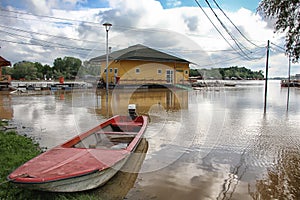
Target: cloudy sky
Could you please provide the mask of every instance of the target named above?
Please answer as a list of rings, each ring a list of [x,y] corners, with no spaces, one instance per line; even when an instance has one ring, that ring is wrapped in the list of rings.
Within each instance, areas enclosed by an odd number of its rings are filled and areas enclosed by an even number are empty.
[[[284,34],[274,33],[272,21],[265,20],[255,12],[260,0],[159,0],[30,0],[0,0],[0,55],[14,63],[24,60],[52,65],[55,58],[67,56],[77,57],[84,61],[100,55],[105,54],[105,30],[102,24],[107,21],[112,24],[109,34],[109,45],[113,51],[137,44],[141,44],[188,60],[193,63],[192,68],[209,68],[237,66],[244,66],[256,71],[261,70],[265,71],[267,41],[270,40],[271,44],[269,77],[288,76],[288,59],[284,53]],[[293,64],[291,74],[300,73],[300,64]]]

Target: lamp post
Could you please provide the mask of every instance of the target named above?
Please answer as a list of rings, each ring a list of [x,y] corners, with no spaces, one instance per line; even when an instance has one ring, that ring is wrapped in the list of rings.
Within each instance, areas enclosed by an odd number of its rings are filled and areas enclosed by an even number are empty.
[[[107,22],[102,25],[105,27],[106,33],[106,92],[108,96],[108,85],[109,87],[108,80],[108,32],[110,29],[112,25],[113,24],[111,24]]]

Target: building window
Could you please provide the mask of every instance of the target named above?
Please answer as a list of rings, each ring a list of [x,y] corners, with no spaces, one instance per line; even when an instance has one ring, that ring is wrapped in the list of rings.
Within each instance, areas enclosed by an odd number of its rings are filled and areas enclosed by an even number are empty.
[[[118,74],[118,68],[114,68],[114,74]]]
[[[161,69],[157,69],[157,74],[162,74],[162,70]]]
[[[111,74],[113,70],[111,67],[109,71]]]
[[[188,70],[185,70],[185,74],[188,75]]]
[[[136,68],[135,70],[136,74],[139,74],[140,72],[140,68]]]

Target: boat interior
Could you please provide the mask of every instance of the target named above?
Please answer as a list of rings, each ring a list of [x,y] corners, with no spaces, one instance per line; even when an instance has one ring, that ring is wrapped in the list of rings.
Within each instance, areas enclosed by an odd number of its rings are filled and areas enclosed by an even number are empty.
[[[77,148],[86,148],[107,149],[115,150],[120,149],[126,149],[126,148],[132,141],[140,130],[141,128],[141,124],[137,123],[138,124],[118,123],[112,123],[93,133],[84,138],[83,138],[77,143],[72,147]]]

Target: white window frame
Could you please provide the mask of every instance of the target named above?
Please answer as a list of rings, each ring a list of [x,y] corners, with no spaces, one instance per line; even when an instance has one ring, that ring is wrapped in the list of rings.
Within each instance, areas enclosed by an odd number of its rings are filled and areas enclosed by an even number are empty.
[[[174,82],[174,71],[171,69],[167,69],[166,72],[166,80],[167,84],[173,84]]]
[[[140,74],[140,68],[135,68],[135,72],[136,74]]]

